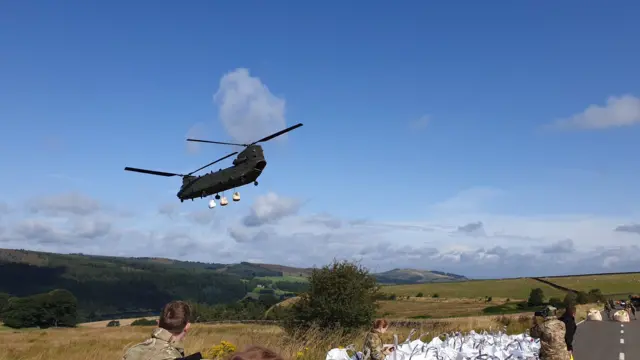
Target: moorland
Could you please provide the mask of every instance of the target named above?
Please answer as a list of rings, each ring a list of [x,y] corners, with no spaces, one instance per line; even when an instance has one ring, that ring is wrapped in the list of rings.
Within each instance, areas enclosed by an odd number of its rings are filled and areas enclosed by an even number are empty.
[[[36,307],[40,304],[51,304],[55,298],[75,311],[71,326],[66,326],[66,319],[60,317],[54,326],[26,326],[0,327],[0,337],[6,346],[0,350],[0,360],[29,359],[84,359],[88,356],[95,359],[118,358],[124,349],[147,336],[153,325],[137,324],[131,320],[143,318],[153,319],[166,302],[176,299],[189,300],[194,307],[196,323],[187,344],[187,351],[229,351],[223,340],[237,347],[257,343],[270,346],[293,358],[323,358],[329,348],[362,342],[357,335],[334,332],[312,346],[307,342],[294,341],[290,332],[286,332],[281,323],[283,314],[307,292],[314,273],[314,268],[297,268],[271,264],[240,263],[236,264],[211,264],[155,258],[130,258],[95,256],[79,254],[56,254],[19,250],[0,250],[0,277],[9,280],[0,282],[0,316],[9,303]],[[509,332],[520,332],[530,326],[531,313],[548,302],[559,306],[568,301],[579,304],[578,320],[585,319],[587,308],[598,307],[597,303],[608,297],[621,298],[640,292],[640,273],[565,276],[561,277],[473,280],[460,275],[441,272],[407,269],[395,269],[384,273],[371,274],[379,286],[375,301],[375,316],[394,320],[393,332],[405,337],[413,327],[432,336],[448,331],[507,327]],[[259,324],[229,324],[224,322],[263,321]],[[57,312],[61,308],[49,308],[49,313]]]

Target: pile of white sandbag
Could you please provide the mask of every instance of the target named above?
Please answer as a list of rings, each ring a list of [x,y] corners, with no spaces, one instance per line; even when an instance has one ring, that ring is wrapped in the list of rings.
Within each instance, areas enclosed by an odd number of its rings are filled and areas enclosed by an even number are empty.
[[[619,310],[614,313],[614,320],[620,322],[630,322],[630,318],[629,313],[625,310]]]
[[[592,321],[602,321],[602,316],[600,310],[596,309],[591,309],[588,311],[587,320]]]
[[[398,345],[397,349],[386,357],[386,360],[505,360],[539,360],[540,341],[525,334],[509,335],[500,332],[490,334],[486,332],[479,334],[472,331],[467,334],[456,333],[434,338],[428,344],[420,340],[408,341]],[[350,357],[346,349],[332,349],[327,355],[326,360],[360,360],[363,354],[357,353]]]

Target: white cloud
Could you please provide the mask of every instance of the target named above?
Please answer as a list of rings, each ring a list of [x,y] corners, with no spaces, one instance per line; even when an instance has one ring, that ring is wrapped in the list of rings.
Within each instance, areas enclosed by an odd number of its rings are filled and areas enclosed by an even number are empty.
[[[633,270],[640,260],[639,239],[633,226],[624,227],[620,224],[634,224],[632,218],[571,214],[535,216],[513,216],[482,212],[483,204],[491,201],[491,194],[502,194],[501,190],[471,189],[454,196],[443,204],[458,204],[451,208],[474,209],[473,213],[455,212],[439,212],[429,217],[403,221],[379,221],[340,219],[330,214],[304,214],[299,200],[273,193],[258,197],[250,208],[232,218],[228,209],[203,210],[191,212],[172,206],[163,206],[146,216],[140,215],[130,219],[116,217],[102,209],[110,208],[94,199],[77,195],[81,204],[98,204],[90,207],[70,208],[66,196],[57,196],[29,201],[43,209],[64,209],[64,212],[43,211],[38,213],[11,211],[9,221],[3,221],[4,230],[0,235],[0,246],[59,252],[75,252],[127,256],[160,256],[211,262],[235,262],[258,259],[265,262],[296,266],[324,265],[335,258],[357,260],[377,272],[396,267],[411,267],[446,271],[474,277],[497,277],[536,276],[585,272]]]
[[[640,99],[631,95],[625,95],[617,97],[613,95],[607,99],[605,106],[595,105],[590,105],[585,111],[573,115],[564,119],[557,120],[552,126],[556,128],[595,129],[599,129],[629,126],[640,123]]]
[[[247,144],[260,139],[286,127],[285,110],[286,100],[274,95],[258,77],[251,76],[248,69],[240,68],[226,74],[221,78],[218,89],[214,96],[214,101],[219,107],[219,118],[227,132],[235,142]],[[277,139],[284,139],[287,135],[283,135]]]

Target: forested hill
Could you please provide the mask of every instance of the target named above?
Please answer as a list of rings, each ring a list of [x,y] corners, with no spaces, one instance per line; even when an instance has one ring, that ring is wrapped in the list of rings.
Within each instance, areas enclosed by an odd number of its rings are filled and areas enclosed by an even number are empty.
[[[168,301],[181,299],[210,304],[229,303],[270,291],[277,296],[290,296],[292,292],[301,291],[312,269],[290,267],[279,265],[242,262],[238,264],[222,264],[180,261],[163,258],[132,258],[75,254],[60,254],[21,250],[0,249],[0,292],[19,297],[49,292],[55,289],[68,289],[78,298],[79,315],[84,319],[112,318],[124,315],[139,316],[156,312]],[[459,276],[451,274],[408,270],[395,270],[385,273],[375,274],[382,283],[403,283],[437,281],[445,281]]]
[[[228,303],[242,299],[248,292],[253,291],[255,284],[242,280],[257,277],[278,277],[291,274],[306,276],[311,270],[257,264],[243,263],[230,265],[180,261],[157,258],[130,258],[99,256],[76,254],[59,254],[20,250],[0,249],[0,292],[21,297],[50,291],[54,289],[67,289],[77,297],[81,316],[90,318],[128,314],[135,315],[156,312],[167,302],[179,298],[210,304]]]

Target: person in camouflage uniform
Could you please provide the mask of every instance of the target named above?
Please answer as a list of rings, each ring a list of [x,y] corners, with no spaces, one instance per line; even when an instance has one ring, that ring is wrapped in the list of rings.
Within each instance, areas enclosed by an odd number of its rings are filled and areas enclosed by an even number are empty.
[[[607,301],[605,301],[605,307],[604,309],[608,319],[611,320],[611,306],[609,302]]]
[[[533,319],[534,325],[530,330],[530,334],[533,338],[540,339],[541,346],[540,353],[540,360],[570,360],[571,356],[567,348],[565,337],[566,330],[564,322],[563,322],[556,317],[556,308],[548,305],[543,312],[544,318],[543,323],[539,324],[535,316]]]
[[[363,360],[384,360],[391,350],[390,348],[385,348],[381,339],[380,334],[385,333],[389,326],[388,322],[383,319],[379,319],[374,322],[373,327],[370,332],[366,336],[363,348]]]
[[[158,327],[153,330],[150,338],[143,342],[135,345],[127,350],[123,356],[122,360],[172,360],[179,359],[184,357],[184,350],[183,341],[189,329],[190,325],[189,320],[191,312],[187,303],[180,301],[174,301],[167,304],[163,309],[158,322]]]

